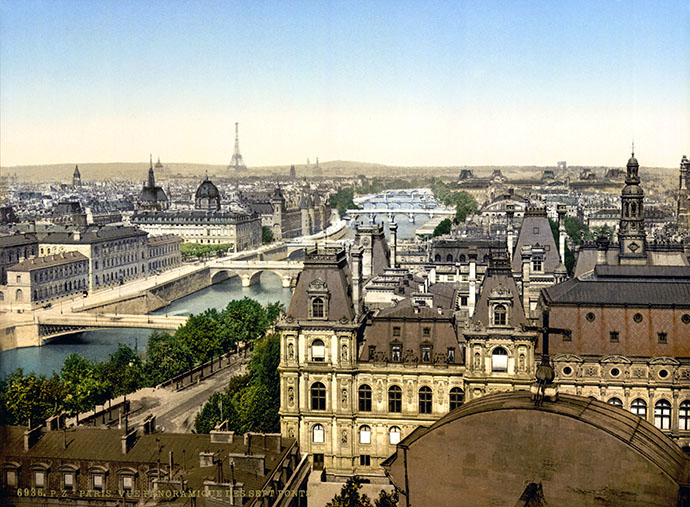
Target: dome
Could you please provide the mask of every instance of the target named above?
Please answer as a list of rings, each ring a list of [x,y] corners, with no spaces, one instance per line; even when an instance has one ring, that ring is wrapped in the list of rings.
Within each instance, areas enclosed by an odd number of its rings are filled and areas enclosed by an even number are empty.
[[[640,196],[640,197],[644,195],[644,192],[642,188],[638,185],[632,185],[628,184],[623,188],[622,192],[622,196]]]
[[[638,166],[639,168],[639,164],[633,153],[632,154],[630,158],[627,163],[627,166]]]
[[[220,203],[221,197],[218,189],[213,182],[209,181],[208,176],[199,186],[195,194],[195,208],[200,210],[213,211],[220,210]]]

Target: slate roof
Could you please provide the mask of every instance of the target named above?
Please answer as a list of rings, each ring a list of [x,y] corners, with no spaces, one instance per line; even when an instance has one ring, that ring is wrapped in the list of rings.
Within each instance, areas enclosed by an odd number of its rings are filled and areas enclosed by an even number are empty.
[[[514,327],[528,324],[516,284],[509,267],[507,259],[500,261],[491,259],[491,263],[486,275],[481,284],[479,296],[472,319],[473,322],[480,322],[485,326],[490,326],[489,311],[489,297],[492,291],[498,287],[502,287],[510,292],[512,303],[512,310],[509,324]]]
[[[194,210],[195,211],[163,211],[141,212],[134,214],[130,219],[133,224],[174,224],[172,225],[185,224],[227,223],[231,224],[257,218],[257,215],[248,213]]]
[[[513,272],[521,272],[522,268],[522,264],[521,251],[523,246],[534,246],[539,245],[546,248],[543,263],[543,271],[546,273],[554,272],[560,261],[558,247],[555,241],[545,210],[543,209],[528,208],[525,213],[518,237],[513,256],[512,267]]]
[[[645,306],[672,305],[690,307],[690,267],[682,266],[608,266],[600,265],[595,267],[594,271],[542,290],[542,295],[548,303],[593,305],[598,304]]]
[[[351,276],[344,248],[319,248],[306,252],[303,270],[300,274],[294,291],[287,314],[288,318],[303,320],[309,320],[309,298],[308,293],[313,283],[319,284],[324,283],[329,296],[328,300],[327,321],[334,321],[344,320],[350,323],[355,317],[354,307],[352,299]],[[315,319],[315,323],[323,319]]]
[[[68,264],[82,261],[87,262],[88,258],[81,253],[72,251],[73,252],[65,252],[48,256],[38,257],[24,260],[6,269],[9,271],[31,271],[43,269],[56,266]]]
[[[14,234],[8,235],[0,236],[0,248],[4,248],[18,246],[28,245],[37,243],[37,237],[33,234]]]
[[[47,234],[42,238],[41,243],[56,244],[84,244],[115,240],[123,238],[129,238],[133,236],[145,236],[149,234],[134,227],[116,226],[92,227],[77,229],[80,234],[78,240],[73,233],[69,231],[63,232],[52,232]]]

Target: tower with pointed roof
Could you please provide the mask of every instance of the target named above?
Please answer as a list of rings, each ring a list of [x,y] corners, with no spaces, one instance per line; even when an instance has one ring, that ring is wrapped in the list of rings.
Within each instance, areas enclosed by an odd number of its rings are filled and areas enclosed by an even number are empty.
[[[72,185],[73,187],[78,188],[82,186],[80,171],[79,170],[78,165],[75,165],[75,169],[73,174]]]
[[[632,154],[627,163],[626,184],[622,191],[621,198],[622,203],[621,210],[621,215],[618,235],[619,243],[619,258],[621,264],[629,264],[646,263],[646,234],[644,226],[644,213],[643,208],[644,190],[640,187],[639,164],[635,157],[633,148]]]
[[[169,208],[169,200],[165,192],[162,187],[156,185],[152,156],[150,156],[150,165],[147,179],[144,183],[137,203],[139,210],[156,211],[165,210]]]

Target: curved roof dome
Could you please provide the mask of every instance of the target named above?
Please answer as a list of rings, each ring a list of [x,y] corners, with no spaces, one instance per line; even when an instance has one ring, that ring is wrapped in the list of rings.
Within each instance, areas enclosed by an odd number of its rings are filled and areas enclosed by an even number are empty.
[[[198,199],[201,198],[220,198],[220,194],[217,188],[214,183],[206,178],[200,185],[196,191],[195,197]]]

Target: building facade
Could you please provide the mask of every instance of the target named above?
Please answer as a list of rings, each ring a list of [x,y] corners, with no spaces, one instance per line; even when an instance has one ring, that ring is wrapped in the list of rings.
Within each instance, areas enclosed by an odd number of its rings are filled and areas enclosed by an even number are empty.
[[[39,254],[38,241],[35,234],[28,233],[22,234],[17,234],[0,236],[0,285],[7,285],[7,268],[23,260],[37,256]]]
[[[4,292],[3,300],[5,304],[11,305],[13,309],[21,309],[28,310],[69,297],[81,294],[88,290],[89,280],[89,259],[79,252],[70,251],[48,256],[26,259],[8,268],[7,273],[8,283],[0,289]]]
[[[149,236],[147,239],[147,269],[148,273],[155,273],[180,266],[182,261],[181,257],[180,246],[183,240],[178,236],[169,234],[158,236]]]

